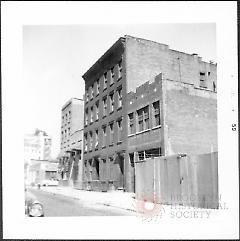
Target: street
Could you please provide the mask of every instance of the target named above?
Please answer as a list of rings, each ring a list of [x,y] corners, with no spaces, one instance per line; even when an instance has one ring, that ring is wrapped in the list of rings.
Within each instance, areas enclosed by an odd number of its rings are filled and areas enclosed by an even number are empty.
[[[135,214],[133,212],[117,208],[101,205],[97,205],[93,206],[76,199],[58,194],[54,194],[46,192],[42,190],[33,189],[29,189],[29,192],[35,195],[38,201],[42,203],[44,207],[44,213],[46,217],[50,217],[75,216],[131,216]]]

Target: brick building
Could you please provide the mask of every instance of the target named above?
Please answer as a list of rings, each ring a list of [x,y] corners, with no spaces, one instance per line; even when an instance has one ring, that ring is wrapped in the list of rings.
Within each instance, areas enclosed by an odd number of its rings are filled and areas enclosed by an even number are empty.
[[[104,190],[110,188],[121,188],[127,191],[134,191],[134,168],[133,153],[138,152],[140,157],[146,155],[167,155],[180,152],[197,153],[209,152],[211,148],[217,150],[216,87],[217,89],[216,64],[204,62],[197,54],[188,54],[169,49],[167,45],[129,36],[125,36],[119,39],[84,75],[85,85],[84,142],[83,172],[84,188],[91,188],[97,190]]]
[[[61,149],[59,157],[58,156],[59,162],[59,172],[62,179],[60,183],[64,185],[68,185],[71,183],[77,187],[81,188],[81,184],[82,174],[81,175],[82,167],[82,150],[83,128],[83,122],[84,108],[83,104],[84,104],[82,99],[72,98],[62,107],[61,115],[62,119],[61,126]]]

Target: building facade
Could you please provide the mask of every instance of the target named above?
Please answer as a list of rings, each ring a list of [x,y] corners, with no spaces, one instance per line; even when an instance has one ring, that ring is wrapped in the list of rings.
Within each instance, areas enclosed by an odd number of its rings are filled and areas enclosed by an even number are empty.
[[[48,180],[54,179],[55,180],[59,178],[57,171],[58,171],[58,162],[56,161],[50,160],[52,161],[46,160],[31,160],[29,167],[29,179],[28,184],[36,184],[40,183],[40,185],[43,181]]]
[[[85,83],[84,141],[83,174],[84,188],[89,189],[102,190],[116,188],[134,192],[134,152],[138,152],[140,158],[146,156],[167,155],[180,152],[208,152],[209,148],[217,148],[216,95],[217,82],[216,73],[216,64],[204,62],[197,54],[188,54],[169,49],[167,45],[129,36],[125,36],[119,39],[83,76]],[[207,127],[211,129],[210,133],[206,131]],[[203,133],[206,137],[202,138]]]
[[[24,157],[25,181],[29,183],[29,170],[31,163],[32,160],[50,160],[51,158],[51,154],[52,138],[44,131],[38,129],[37,128],[33,134],[25,134],[24,137]]]
[[[82,154],[82,147],[83,131],[83,127],[84,103],[82,99],[72,98],[63,105],[61,112],[61,148],[60,153],[58,158],[59,160],[59,171],[61,179],[60,183],[64,185],[68,185],[72,184],[76,187],[81,188]]]

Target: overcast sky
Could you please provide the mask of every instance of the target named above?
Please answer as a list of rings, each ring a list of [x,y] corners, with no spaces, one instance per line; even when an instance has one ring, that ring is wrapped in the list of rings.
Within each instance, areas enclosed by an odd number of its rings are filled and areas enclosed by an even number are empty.
[[[168,44],[170,48],[188,53],[197,53],[206,61],[212,60],[217,61],[216,50],[216,28],[215,24],[201,23],[203,24],[183,24],[117,25],[64,25],[52,26],[48,25],[36,26],[23,26],[23,72],[24,94],[24,117],[25,133],[31,132],[36,128],[42,129],[52,136],[53,141],[52,156],[56,158],[60,149],[61,107],[72,97],[82,98],[84,91],[84,82],[81,76],[85,73],[108,48],[120,37],[126,34],[155,41],[161,43]]]

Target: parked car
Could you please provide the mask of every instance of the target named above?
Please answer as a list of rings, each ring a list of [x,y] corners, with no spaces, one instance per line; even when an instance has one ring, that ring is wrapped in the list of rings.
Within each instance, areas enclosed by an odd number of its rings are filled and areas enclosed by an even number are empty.
[[[32,217],[44,217],[44,211],[42,203],[39,202],[36,197],[25,188],[25,216]]]
[[[59,182],[57,179],[48,179],[50,180],[46,179],[42,181],[41,184],[43,186],[58,186]]]

